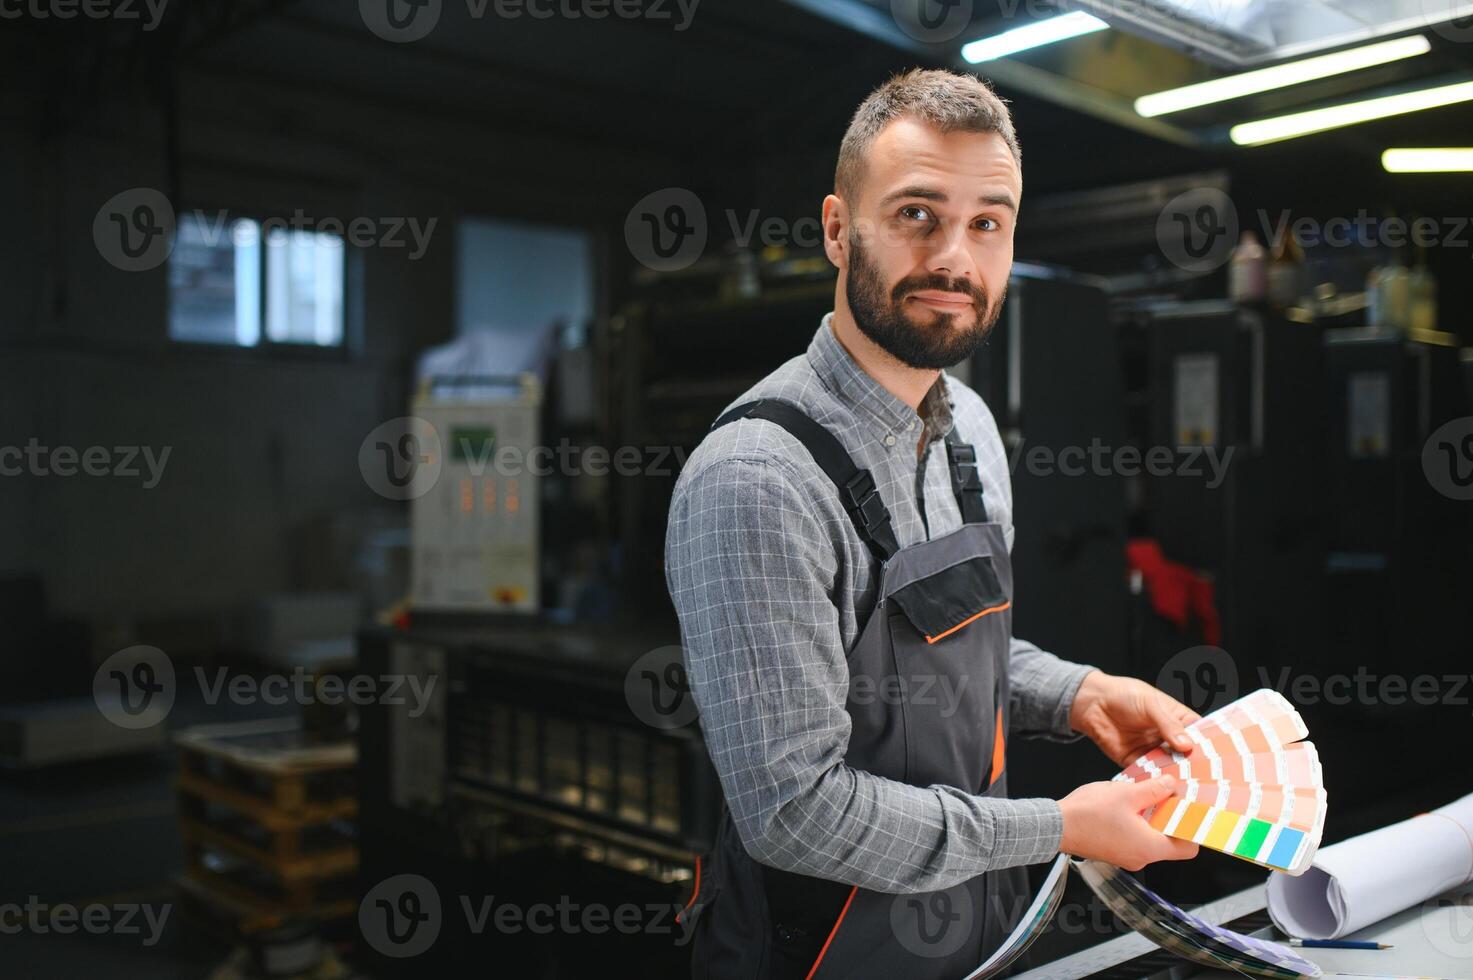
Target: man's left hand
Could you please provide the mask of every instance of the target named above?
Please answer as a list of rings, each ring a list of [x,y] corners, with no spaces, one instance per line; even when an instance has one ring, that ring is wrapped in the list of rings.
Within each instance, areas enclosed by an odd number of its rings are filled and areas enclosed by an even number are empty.
[[[1156,688],[1138,679],[1112,675],[1096,670],[1086,676],[1079,688],[1070,710],[1069,723],[1072,729],[1091,738],[1109,758],[1123,767],[1150,749],[1165,741],[1181,752],[1189,752],[1193,743],[1185,736],[1184,727],[1200,717],[1197,713]]]

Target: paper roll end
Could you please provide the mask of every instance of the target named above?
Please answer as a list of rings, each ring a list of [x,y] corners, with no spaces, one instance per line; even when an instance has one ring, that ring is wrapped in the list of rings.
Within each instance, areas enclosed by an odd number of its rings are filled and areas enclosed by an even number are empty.
[[[1328,873],[1311,865],[1295,876],[1278,870],[1271,873],[1266,888],[1267,906],[1270,917],[1276,926],[1287,935],[1304,938],[1321,939],[1337,938],[1340,923],[1331,906],[1330,897],[1333,879]]]

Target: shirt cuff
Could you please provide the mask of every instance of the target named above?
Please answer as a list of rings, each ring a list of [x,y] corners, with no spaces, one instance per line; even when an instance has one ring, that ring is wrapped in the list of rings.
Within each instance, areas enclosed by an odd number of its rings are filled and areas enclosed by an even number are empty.
[[[1083,736],[1070,728],[1069,717],[1079,689],[1085,677],[1098,668],[1066,661],[1041,651],[1025,651],[1026,661],[1019,673],[1015,674],[1013,691],[1015,715],[1010,721],[1010,730],[1018,733],[1020,737],[1067,744],[1080,740]]]
[[[1070,714],[1078,691],[1085,677],[1099,668],[1061,661],[1058,666],[1060,675],[1057,681],[1061,693],[1050,720],[1049,730],[1057,741],[1070,742],[1076,741],[1083,737],[1081,733],[1073,731],[1069,723]]]
[[[1003,859],[996,866],[1003,867],[1037,864],[1052,860],[1058,853],[1062,842],[1063,826],[1062,810],[1058,801],[1046,798],[1027,798],[1008,801],[1010,806],[1001,809],[997,817],[995,854]]]

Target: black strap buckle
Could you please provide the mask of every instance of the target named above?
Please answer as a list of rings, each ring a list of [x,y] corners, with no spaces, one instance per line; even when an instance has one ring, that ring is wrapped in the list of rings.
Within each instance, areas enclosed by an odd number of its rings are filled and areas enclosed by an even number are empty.
[[[951,445],[949,457],[954,483],[962,491],[979,491],[983,489],[977,465],[975,449],[970,445]]]
[[[861,469],[843,487],[843,502],[852,515],[856,515],[863,529],[873,536],[875,532],[889,525],[890,515],[878,492],[877,486],[869,470]]]

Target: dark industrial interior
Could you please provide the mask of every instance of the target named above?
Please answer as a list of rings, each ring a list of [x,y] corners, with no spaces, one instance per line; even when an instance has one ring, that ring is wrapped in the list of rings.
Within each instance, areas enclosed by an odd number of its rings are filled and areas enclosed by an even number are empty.
[[[1473,168],[1393,173],[1388,149],[1473,147],[1473,96],[1255,145],[1239,124],[1473,82],[1473,4],[1452,0],[1304,0],[1300,18],[1264,2],[1261,24],[1170,13],[1191,3],[789,0],[475,3],[458,0],[0,0],[0,380],[0,651],[0,975],[31,978],[432,977],[688,977],[692,950],[675,914],[692,901],[724,804],[696,711],[666,713],[659,685],[680,684],[682,634],[664,577],[667,515],[680,469],[724,407],[808,344],[836,295],[817,220],[850,115],[886,77],[915,66],[970,71],[1010,104],[1023,148],[1024,190],[1006,306],[985,347],[949,372],[984,396],[1009,452],[1016,521],[1014,634],[1064,658],[1148,681],[1202,714],[1265,686],[1300,711],[1323,763],[1327,846],[1473,793],[1473,303]],[[1152,117],[1137,98],[1388,40],[1426,38],[1418,54]],[[1008,742],[1009,795],[1054,798],[1120,769],[1092,746],[1022,738]],[[1138,878],[1185,909],[1263,885],[1265,868],[1204,849],[1195,860],[1150,865]],[[1109,28],[972,64],[963,44],[1087,9]],[[1129,932],[1109,915],[1043,934],[1014,975]],[[1155,949],[1088,976],[1188,977],[1186,962]],[[631,928],[568,927],[558,906],[639,913]],[[477,466],[507,447],[550,464],[498,480]],[[555,910],[547,929],[498,925],[497,908]],[[434,935],[401,943],[383,910],[432,921]],[[659,225],[675,216],[697,233],[666,249]]]

